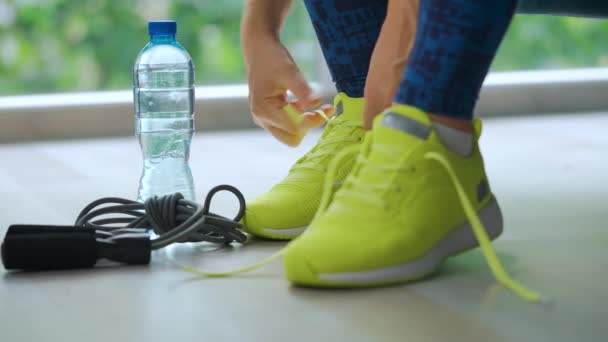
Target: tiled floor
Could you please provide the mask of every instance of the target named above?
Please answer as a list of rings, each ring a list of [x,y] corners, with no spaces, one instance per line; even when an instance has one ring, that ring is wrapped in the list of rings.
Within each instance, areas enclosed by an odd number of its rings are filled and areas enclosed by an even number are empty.
[[[552,298],[552,305],[537,305],[524,302],[494,282],[479,250],[450,259],[437,277],[419,283],[370,290],[332,291],[292,287],[283,279],[280,261],[252,273],[224,279],[199,279],[177,268],[174,261],[216,271],[256,261],[281,247],[282,243],[253,241],[250,245],[219,250],[211,246],[178,246],[154,254],[151,266],[41,273],[0,273],[0,341],[105,341],[357,341],[608,341],[608,133],[608,113],[486,120],[482,141],[489,177],[505,214],[506,232],[494,245],[509,271],[527,285]],[[135,138],[10,145],[0,146],[0,235],[10,223],[69,224],[88,201],[107,195],[134,197],[140,169],[140,155]],[[315,142],[312,136],[296,151],[280,145],[260,131],[200,134],[193,145],[192,166],[200,197],[212,186],[221,183],[236,184],[250,199],[279,179],[298,155]],[[235,206],[230,196],[219,197],[214,210],[230,215]]]

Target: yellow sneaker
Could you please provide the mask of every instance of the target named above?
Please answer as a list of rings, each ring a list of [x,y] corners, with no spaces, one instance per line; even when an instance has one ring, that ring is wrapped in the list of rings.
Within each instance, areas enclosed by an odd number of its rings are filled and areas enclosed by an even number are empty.
[[[364,102],[362,98],[351,98],[341,92],[334,98],[335,114],[326,125],[325,130],[316,145],[293,165],[285,179],[278,183],[269,191],[256,198],[248,203],[244,222],[245,230],[253,235],[275,239],[292,239],[301,234],[307,227],[316,213],[323,190],[323,183],[327,168],[332,156],[350,146],[360,146],[364,133],[362,126],[362,115]],[[339,167],[335,178],[336,188],[351,170],[355,157],[345,158]]]
[[[422,278],[433,273],[447,257],[480,246],[497,278],[526,299],[537,300],[539,295],[524,288],[509,277],[496,257],[489,241],[499,236],[504,228],[501,212],[488,184],[483,162],[477,143],[481,130],[481,122],[477,119],[474,124],[476,133],[471,153],[466,158],[454,154],[441,142],[427,114],[413,107],[400,105],[393,107],[375,119],[373,130],[367,136],[356,164],[342,186],[332,197],[325,194],[316,217],[306,233],[288,245],[284,252],[286,273],[289,281],[298,284],[323,287],[364,287],[406,282]],[[346,151],[335,158],[339,159],[350,152]]]

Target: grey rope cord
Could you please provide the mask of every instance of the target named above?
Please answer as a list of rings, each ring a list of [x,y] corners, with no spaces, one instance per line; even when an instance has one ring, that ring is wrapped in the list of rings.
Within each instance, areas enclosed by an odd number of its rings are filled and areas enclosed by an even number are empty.
[[[221,185],[210,190],[206,197],[203,205],[184,199],[182,195],[178,193],[159,197],[155,196],[148,199],[143,203],[121,198],[109,197],[96,200],[85,207],[77,217],[75,225],[79,227],[83,227],[95,229],[97,239],[101,242],[110,243],[114,240],[138,234],[146,234],[151,228],[159,237],[151,241],[151,249],[156,250],[176,242],[208,242],[226,244],[234,242],[244,243],[248,237],[240,230],[242,226],[239,222],[245,214],[245,198],[239,190],[229,185]],[[211,201],[214,195],[221,191],[227,191],[235,195],[239,202],[240,208],[233,220],[210,212]],[[100,218],[107,215],[120,215],[117,217]]]

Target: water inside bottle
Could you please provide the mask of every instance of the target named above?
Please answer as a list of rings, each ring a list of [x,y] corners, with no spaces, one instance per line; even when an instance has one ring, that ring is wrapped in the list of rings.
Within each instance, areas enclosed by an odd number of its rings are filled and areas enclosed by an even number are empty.
[[[190,148],[194,126],[193,116],[194,90],[192,83],[192,66],[187,63],[176,64],[138,65],[136,86],[134,90],[136,112],[135,125],[144,158],[144,167],[140,181],[138,199],[143,200],[153,195],[162,195],[176,192],[180,192],[188,199],[194,199],[194,189],[192,175],[188,162]]]

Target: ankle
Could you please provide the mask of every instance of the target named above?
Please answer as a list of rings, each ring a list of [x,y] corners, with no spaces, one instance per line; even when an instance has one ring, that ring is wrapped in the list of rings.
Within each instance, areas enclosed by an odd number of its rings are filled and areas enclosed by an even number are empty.
[[[429,113],[429,117],[430,117],[432,121],[436,122],[457,130],[468,133],[473,133],[473,129],[472,120],[458,119],[447,117],[448,116],[433,113]]]
[[[383,112],[386,108],[390,108],[390,104],[386,105],[368,104],[366,101],[363,113],[363,128],[366,130],[371,130],[372,128],[374,119]]]

